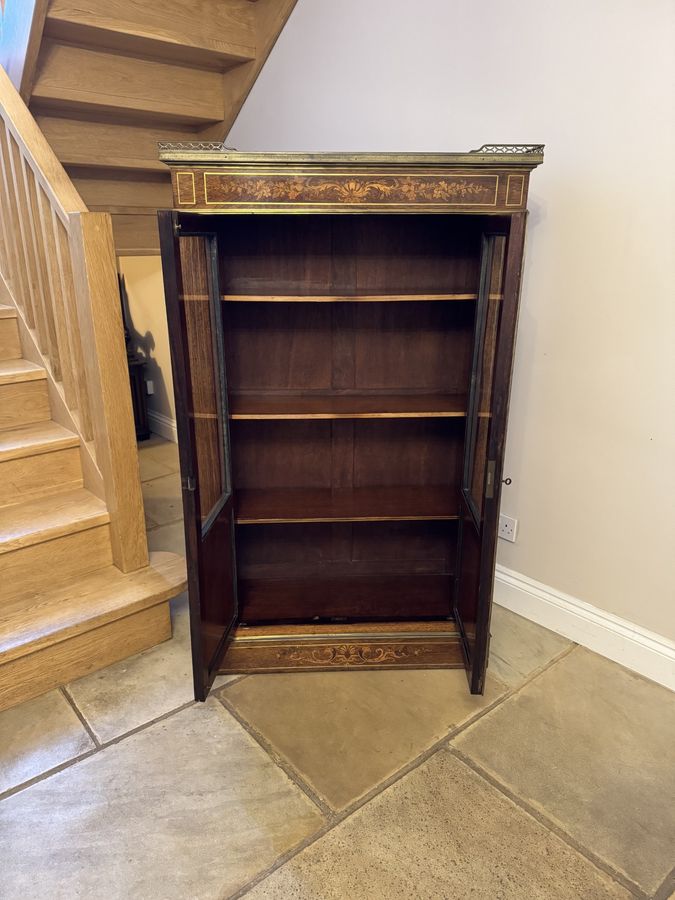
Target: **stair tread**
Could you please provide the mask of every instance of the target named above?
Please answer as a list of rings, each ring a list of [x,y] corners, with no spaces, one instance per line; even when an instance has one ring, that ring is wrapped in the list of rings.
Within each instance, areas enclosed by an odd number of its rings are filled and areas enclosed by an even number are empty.
[[[101,169],[151,170],[169,177],[167,166],[158,159],[157,141],[187,141],[196,139],[193,128],[175,125],[167,129],[156,126],[133,125],[117,122],[91,121],[39,114],[36,120],[62,164],[69,166],[95,167]]]
[[[109,522],[110,518],[105,503],[85,488],[75,489],[39,497],[28,501],[0,508],[0,555],[12,551],[61,536],[85,530]]]
[[[0,606],[0,665],[160,603],[176,595],[185,587],[185,560],[178,555],[166,552],[152,552],[148,566],[135,572],[123,573],[114,566],[109,566],[47,590],[35,591],[14,598]]]
[[[189,63],[226,66],[255,59],[256,51],[252,17],[243,15],[246,11],[241,9],[233,10],[227,16],[227,4],[217,0],[198,14],[181,0],[164,0],[159,9],[145,4],[109,4],[93,10],[79,8],[68,0],[51,0],[45,26],[45,34],[71,43],[97,46],[129,52],[169,58]]]
[[[76,446],[80,443],[78,435],[56,422],[48,420],[23,427],[0,431],[0,461],[24,457]]]
[[[0,304],[0,319],[13,318],[17,318],[17,311],[15,307],[10,305]]]
[[[48,40],[41,47],[39,71],[32,94],[31,107],[39,111],[59,109],[72,116],[74,110],[126,117],[147,123],[151,121],[178,121],[196,125],[217,122],[223,119],[225,113],[221,72],[173,64],[169,61],[159,61],[122,55],[93,48],[77,47]],[[85,80],[79,75],[86,72]]]
[[[46,370],[42,367],[25,359],[13,359],[11,360],[0,360],[0,385],[21,382],[46,379]]]

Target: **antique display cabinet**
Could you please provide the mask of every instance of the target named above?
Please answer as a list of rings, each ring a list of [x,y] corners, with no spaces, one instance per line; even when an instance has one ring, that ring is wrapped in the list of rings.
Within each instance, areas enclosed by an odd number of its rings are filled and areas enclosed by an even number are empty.
[[[196,696],[203,699],[217,673],[400,667],[467,667],[471,692],[484,691],[503,456],[530,173],[544,158],[542,145],[488,145],[466,154],[245,154],[211,144],[160,145],[161,157],[171,168],[175,209],[160,213],[161,242],[179,430]]]

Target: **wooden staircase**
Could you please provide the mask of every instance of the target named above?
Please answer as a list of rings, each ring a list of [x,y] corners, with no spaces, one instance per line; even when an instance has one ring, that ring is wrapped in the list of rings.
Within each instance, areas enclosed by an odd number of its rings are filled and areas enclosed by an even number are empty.
[[[148,554],[110,221],[108,216],[87,211],[4,71],[0,68],[0,710],[146,648],[171,636],[168,599],[185,588],[185,561],[172,553]]]
[[[11,72],[15,84],[89,209],[112,213],[117,255],[158,253],[156,210],[172,206],[169,172],[158,160],[157,141],[223,140],[297,0],[113,0],[21,0],[32,19],[26,46],[26,63],[20,72]]]

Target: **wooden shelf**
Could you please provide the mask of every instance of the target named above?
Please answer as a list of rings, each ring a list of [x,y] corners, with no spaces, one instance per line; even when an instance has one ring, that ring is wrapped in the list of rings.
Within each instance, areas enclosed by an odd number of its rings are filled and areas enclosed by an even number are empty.
[[[250,624],[279,620],[303,620],[340,618],[355,619],[363,618],[398,619],[409,617],[444,618],[450,616],[453,576],[448,573],[414,574],[385,572],[386,563],[380,564],[380,574],[347,574],[343,571],[326,571],[322,577],[310,577],[299,567],[296,576],[287,578],[251,578],[239,576],[239,600],[242,620]]]
[[[306,488],[238,490],[235,495],[235,520],[239,525],[309,522],[445,520],[458,519],[458,492],[451,487],[433,486],[404,486],[337,489]]]
[[[286,303],[290,302],[317,303],[352,302],[399,302],[422,301],[476,301],[478,294],[470,293],[443,293],[433,294],[429,293],[409,294],[372,294],[350,295],[277,295],[265,294],[261,295],[247,294],[223,294],[221,300],[231,302],[265,302]],[[492,294],[491,299],[500,299],[502,294]]]
[[[466,416],[467,398],[462,394],[402,393],[361,392],[335,393],[310,391],[306,392],[246,392],[231,394],[229,400],[230,419],[236,420],[350,419],[359,418],[446,418]]]

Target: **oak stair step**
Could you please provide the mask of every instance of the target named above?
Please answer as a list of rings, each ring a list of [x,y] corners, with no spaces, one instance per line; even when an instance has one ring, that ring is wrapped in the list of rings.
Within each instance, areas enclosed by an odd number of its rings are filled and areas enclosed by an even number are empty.
[[[73,167],[96,167],[100,169],[135,170],[161,173],[170,182],[167,166],[159,160],[157,142],[162,141],[182,142],[198,139],[192,126],[173,125],[167,128],[99,121],[91,121],[43,114],[36,117],[36,121],[62,164],[72,171]]]
[[[0,360],[0,429],[9,429],[49,420],[51,416],[45,368],[23,359]]]
[[[0,573],[2,569],[1,562],[3,555],[66,535],[70,535],[106,524],[111,520],[105,503],[86,489],[80,488],[37,498],[0,509]]]
[[[156,219],[157,209],[170,209],[173,205],[173,195],[171,181],[168,172],[125,172],[103,171],[87,168],[70,168],[66,170],[89,210],[132,215],[139,214],[151,215]]]
[[[24,359],[14,359],[10,360],[0,360],[0,385],[26,382],[46,379],[46,371],[43,367]]]
[[[47,422],[7,431],[0,431],[0,507],[23,502],[35,498],[82,487],[83,479],[78,436],[54,422]]]
[[[6,708],[135,653],[172,636],[167,601],[186,587],[185,560],[171,552],[150,553],[149,566],[131,573],[123,573],[113,566],[108,566],[88,575],[45,589],[21,594],[0,606],[0,709]]]
[[[198,6],[181,0],[165,0],[155,4],[142,0],[108,0],[104,3],[75,4],[70,0],[51,0],[45,24],[45,35],[72,43],[102,47],[144,56],[168,59],[198,66],[212,67],[221,70],[255,59],[256,51],[252,8],[239,0],[202,0]]]
[[[225,114],[221,72],[200,69],[68,45],[48,40],[42,46],[38,66],[38,72],[31,100],[32,110],[60,110],[69,115],[80,113],[93,113],[99,116],[122,116],[129,120],[177,122],[196,125],[214,123],[223,119]]]
[[[22,351],[18,326],[18,321],[16,311],[14,307],[0,306],[0,359],[7,360],[14,360],[22,357]]]
[[[112,224],[116,251],[119,256],[146,255],[158,255],[160,251],[157,213],[153,210],[151,214],[139,213],[135,214],[112,214]]]
[[[9,460],[34,456],[79,446],[79,436],[54,421],[46,421],[22,427],[0,431],[0,463]]]

